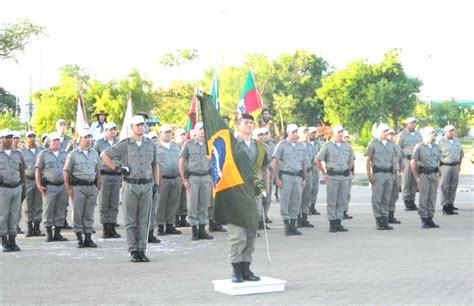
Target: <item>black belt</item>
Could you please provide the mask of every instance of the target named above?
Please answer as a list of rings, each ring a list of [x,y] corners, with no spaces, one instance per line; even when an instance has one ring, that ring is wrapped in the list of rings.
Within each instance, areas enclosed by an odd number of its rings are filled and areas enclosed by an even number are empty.
[[[140,185],[151,183],[153,182],[153,179],[138,179],[128,178],[124,178],[124,179],[127,183],[134,184],[142,184]]]
[[[190,171],[189,174],[189,176],[197,176],[201,177],[205,176],[210,175],[210,171],[208,172],[202,173]]]
[[[389,169],[384,169],[376,167],[372,167],[372,170],[374,174],[377,173],[389,173],[393,172],[392,169],[392,167],[388,168]]]
[[[419,174],[424,174],[429,175],[433,173],[438,173],[439,169],[438,167],[432,168],[433,169],[425,168],[420,166],[419,168],[418,166],[418,170],[417,168]]]
[[[162,178],[167,179],[175,179],[179,177],[179,175],[171,176],[166,175],[162,175]]]
[[[349,169],[347,169],[343,171],[335,171],[334,169],[330,168],[328,169],[327,170],[327,174],[330,176],[335,176],[337,175],[346,176],[346,177],[350,175],[351,170]]]
[[[71,181],[72,186],[90,186],[95,185],[95,181],[91,181],[83,180],[75,178],[74,177]]]
[[[111,171],[101,170],[100,173],[102,175],[116,176],[120,176],[122,174],[119,172],[115,172]]]
[[[15,188],[21,185],[22,183],[22,181],[20,181],[20,182],[12,184],[8,184],[3,182],[0,182],[0,187],[9,188]]]
[[[285,174],[283,175],[294,176],[303,177],[303,170],[297,171],[298,172],[285,171],[281,170],[279,171],[282,175]]]
[[[411,155],[407,155],[406,158],[410,160],[412,156]]]
[[[459,162],[447,163],[445,163],[441,162],[440,165],[443,166],[455,166],[459,165]]]
[[[29,180],[35,180],[35,176],[27,176],[25,177]]]
[[[61,186],[65,183],[64,182],[60,182],[56,183],[48,181],[44,181],[44,186],[50,185],[57,186]]]

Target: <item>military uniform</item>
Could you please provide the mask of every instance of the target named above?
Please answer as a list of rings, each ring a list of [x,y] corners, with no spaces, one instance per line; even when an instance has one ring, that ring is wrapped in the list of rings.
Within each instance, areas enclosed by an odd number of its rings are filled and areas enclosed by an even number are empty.
[[[278,144],[272,157],[280,163],[279,174],[282,183],[280,201],[280,213],[285,223],[286,235],[299,235],[302,233],[296,230],[296,223],[297,217],[300,211],[303,187],[303,180],[306,174],[303,165],[304,166],[307,155],[305,146],[299,142],[292,143],[285,139]]]
[[[70,142],[74,140],[73,138],[67,135],[64,135],[60,141],[60,150],[66,150],[66,149],[70,143]],[[49,148],[49,141],[50,140],[46,139],[43,145],[45,148]]]
[[[457,138],[454,138],[450,140],[446,138],[442,138],[438,143],[441,153],[441,161],[440,165],[441,177],[441,200],[440,202],[444,213],[449,215],[458,214],[454,212],[454,204],[458,183],[461,159],[464,157],[463,149]]]
[[[203,142],[199,142],[195,139],[191,139],[185,143],[183,149],[181,152],[180,156],[187,163],[188,175],[189,188],[186,193],[188,208],[188,221],[193,228],[193,237],[195,241],[197,237],[203,237],[198,239],[209,239],[204,237],[211,237],[205,231],[205,227],[208,217],[207,210],[211,200],[211,186],[212,180],[210,174],[210,163],[206,154],[206,148]],[[198,226],[200,231],[196,232],[196,231]]]
[[[37,158],[36,167],[41,173],[41,177],[35,178],[46,188],[46,192],[43,198],[43,221],[48,235],[47,242],[53,241],[52,228],[54,225],[56,232],[63,227],[65,220],[65,215],[68,198],[67,192],[64,185],[63,169],[67,158],[67,153],[63,150],[59,150],[56,155],[52,150],[46,149],[41,152]]]
[[[419,189],[419,206],[418,211],[423,223],[423,227],[438,227],[430,225],[434,216],[437,192],[439,181],[439,168],[441,156],[441,152],[439,146],[434,143],[430,145],[423,143],[418,143],[415,147],[412,157],[415,161],[420,180]]]
[[[348,231],[341,224],[347,199],[347,192],[349,184],[350,171],[349,164],[355,158],[349,145],[343,142],[337,143],[331,141],[326,143],[319,153],[317,154],[316,159],[325,162],[326,168],[326,172],[329,177],[326,188],[327,194],[327,213],[331,232],[342,231]]]
[[[18,150],[11,148],[9,154],[0,146],[0,234],[2,237],[3,252],[20,251],[20,248],[16,245],[17,223],[18,216],[21,209],[22,180],[26,166],[23,156]]]
[[[144,252],[146,248],[148,228],[149,228],[153,191],[153,167],[156,166],[156,148],[152,140],[144,137],[140,145],[131,137],[121,141],[105,151],[104,153],[112,159],[120,161],[123,165],[130,168],[130,174],[124,177],[122,198],[124,206],[126,233],[129,252]]]
[[[97,183],[97,179],[100,169],[100,160],[96,151],[90,148],[84,151],[79,147],[68,154],[64,170],[70,173],[71,177],[70,182],[74,191],[73,206],[73,230],[78,237],[79,243],[81,235],[77,235],[84,233],[86,237],[82,246],[96,247],[91,238],[91,234],[93,233],[94,211],[96,205],[98,192]]]
[[[169,148],[163,142],[158,142],[156,145],[156,160],[159,166],[161,179],[159,198],[159,203],[157,213],[157,222],[161,233],[163,228],[166,224],[166,234],[178,234],[182,233],[174,228],[175,218],[181,194],[181,179],[179,175],[179,166],[180,148],[175,142],[168,142]]]
[[[349,177],[349,181],[348,184],[346,201],[344,206],[343,219],[352,219],[353,217],[348,215],[349,208],[349,204],[351,199],[351,191],[353,183],[353,179],[355,174],[355,170],[354,166],[352,166]],[[351,153],[354,157],[355,155],[353,149],[350,143],[348,143],[349,147],[350,147]]]
[[[121,185],[121,172],[111,169],[102,163],[100,173],[102,177],[102,182],[97,199],[97,202],[99,206],[100,216],[100,221],[104,227],[104,233],[103,238],[119,238],[120,236],[115,229],[117,222],[117,217],[119,209],[119,197]],[[109,140],[102,138],[95,142],[94,149],[99,155],[106,150],[118,142],[116,138]]]
[[[401,222],[396,219],[394,215],[396,208],[396,203],[399,197],[399,191],[401,179],[400,170],[400,165],[404,163],[403,153],[400,147],[396,143],[392,143],[394,144],[395,156],[396,161],[394,165],[395,165],[395,171],[396,175],[393,177],[393,181],[391,193],[389,203],[389,216],[388,223],[400,224]]]
[[[316,210],[315,205],[317,201],[317,197],[319,189],[320,171],[318,167],[313,164],[311,165],[312,166],[308,165],[307,166],[312,168],[312,179],[311,196],[311,200],[310,198],[311,205],[309,213],[312,214],[319,215],[320,213]],[[310,141],[310,142],[313,146],[313,151],[314,153],[313,162],[321,148],[320,142],[317,140],[313,141],[315,142]]]
[[[26,178],[26,185],[25,202],[23,205],[25,209],[26,220],[28,225],[28,231],[26,236],[28,237],[41,235],[40,228],[40,224],[42,219],[43,207],[42,196],[36,185],[35,176],[35,169],[37,157],[39,156],[40,152],[45,149],[41,146],[37,146],[34,148],[29,148],[25,147],[20,149],[26,164],[26,168],[25,172]]]
[[[420,133],[416,131],[410,133],[406,128],[400,135],[399,139],[397,143],[402,150],[404,157],[404,172],[402,178],[402,187],[403,199],[405,202],[406,210],[416,210],[415,199],[417,188],[416,181],[415,181],[410,168],[410,160],[412,156],[413,151],[416,144],[422,142],[422,138]]]
[[[298,219],[298,226],[303,227],[315,227],[306,219],[308,219],[313,183],[312,181],[313,177],[313,163],[315,155],[315,148],[309,140],[302,144],[305,146],[306,152],[306,166],[307,164],[306,173],[306,180],[305,185],[302,192],[302,197],[300,211],[301,212]]]
[[[389,202],[393,183],[394,164],[397,160],[395,153],[394,144],[388,140],[373,140],[368,146],[365,152],[365,156],[369,158],[373,176],[375,177],[375,181],[372,185],[372,198],[371,198],[373,213],[376,219],[377,229],[380,230],[388,230],[393,229],[388,223]]]
[[[262,203],[264,210],[264,214],[265,220],[267,223],[272,220],[268,219],[268,214],[271,203],[271,199],[273,188],[274,177],[273,174],[273,170],[270,162],[269,166],[270,176],[269,189],[267,197],[265,197],[263,202]],[[275,149],[275,145],[271,140],[264,142],[266,152],[269,159],[272,157]]]

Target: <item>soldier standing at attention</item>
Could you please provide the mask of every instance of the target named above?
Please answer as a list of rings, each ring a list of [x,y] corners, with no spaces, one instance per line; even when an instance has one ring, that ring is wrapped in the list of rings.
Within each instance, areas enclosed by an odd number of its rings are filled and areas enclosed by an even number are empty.
[[[268,224],[274,222],[268,218],[268,214],[271,203],[271,198],[273,187],[274,178],[273,175],[273,170],[271,166],[271,162],[270,160],[269,169],[270,174],[269,183],[269,190],[266,197],[262,197],[262,204],[264,209],[264,213],[265,223]],[[269,159],[272,157],[275,149],[275,145],[272,140],[267,128],[263,127],[264,128],[260,128],[258,135],[258,139],[264,143],[266,152]]]
[[[313,163],[315,154],[313,145],[309,142],[309,129],[306,127],[300,127],[298,131],[299,137],[299,141],[305,146],[306,152],[306,162],[307,167],[306,174],[306,181],[303,189],[302,196],[300,211],[298,218],[297,227],[306,227],[313,228],[314,226],[308,220],[309,209],[313,184],[312,183],[312,173],[313,167],[311,166]]]
[[[190,225],[187,221],[186,219],[187,215],[187,209],[186,192],[184,186],[181,186],[181,192],[175,221],[177,227],[190,227]],[[186,140],[186,132],[183,128],[178,128],[175,133],[175,143],[179,146],[180,150],[181,151],[184,146],[184,144]]]
[[[404,172],[402,178],[402,188],[403,198],[405,205],[405,211],[414,211],[418,209],[415,203],[415,199],[417,188],[416,182],[414,179],[410,166],[410,162],[414,148],[416,144],[422,142],[422,138],[419,132],[415,131],[417,122],[416,118],[410,117],[406,120],[406,129],[402,131],[399,137],[398,143],[397,143],[402,150],[404,157]]]
[[[396,144],[395,137],[395,132],[393,129],[389,129],[388,132],[387,139],[394,144],[396,162],[395,163],[395,168],[396,174],[393,179],[392,189],[389,204],[389,209],[388,224],[401,224],[401,221],[395,218],[396,203],[399,197],[399,192],[400,184],[401,180],[400,173],[403,173],[404,168],[403,157],[403,153],[400,147]]]
[[[44,236],[40,230],[40,226],[42,218],[43,208],[42,195],[36,185],[35,178],[35,169],[37,157],[44,148],[36,144],[36,134],[32,131],[27,131],[25,135],[26,137],[26,146],[20,150],[26,163],[26,185],[25,212],[28,228],[26,237],[39,236]]]
[[[349,146],[342,141],[344,128],[340,125],[335,125],[332,130],[333,134],[333,140],[326,143],[315,159],[315,163],[319,168],[324,177],[326,183],[327,199],[327,213],[330,226],[329,232],[344,232],[349,231],[341,225],[347,197],[347,191],[349,183],[350,170],[353,166],[354,160],[353,152]],[[325,162],[326,170],[322,165],[321,161]]]
[[[413,175],[418,185],[420,194],[419,197],[419,214],[422,221],[422,228],[435,228],[439,227],[433,220],[435,209],[436,199],[440,173],[439,168],[441,156],[441,152],[439,147],[434,141],[436,134],[432,127],[425,127],[422,132],[423,142],[417,144],[415,147],[410,164]]]
[[[457,215],[456,208],[454,204],[459,178],[459,173],[462,159],[464,155],[463,149],[457,138],[455,138],[455,127],[452,125],[447,125],[444,129],[444,137],[438,142],[441,152],[441,161],[440,166],[442,182],[441,183],[441,204],[443,208],[443,214],[450,215]]]
[[[294,124],[290,124],[287,128],[288,137],[280,142],[276,148],[273,157],[272,166],[277,186],[281,188],[280,212],[285,224],[285,235],[289,236],[294,235],[301,235],[302,233],[296,229],[296,225],[297,217],[300,212],[300,208],[302,197],[302,193],[307,172],[306,167],[306,150],[303,144],[298,141],[298,127]]]
[[[156,161],[156,148],[152,140],[144,137],[145,123],[143,116],[133,116],[131,122],[131,129],[132,135],[128,138],[121,141],[100,154],[105,165],[116,171],[121,171],[124,176],[123,189],[123,198],[128,249],[131,254],[130,258],[131,262],[150,262],[145,253],[147,245],[147,235],[149,230],[151,210],[153,194],[158,192],[159,184],[159,171]]]
[[[318,167],[313,164],[311,165],[312,171],[312,176],[311,201],[311,205],[309,211],[309,215],[320,215],[320,214],[315,207],[317,199],[319,188],[319,175],[320,171]],[[320,143],[317,138],[317,128],[313,126],[308,128],[309,138],[309,142],[313,145],[314,149],[314,155],[313,160],[315,160],[317,153],[320,151],[321,147]]]
[[[22,185],[24,185],[26,180],[25,175],[26,164],[22,155],[18,150],[12,148],[12,143],[13,133],[8,129],[0,131],[0,138],[2,138],[2,144],[0,150],[0,165],[3,165],[0,169],[0,234],[2,237],[2,244],[3,252],[21,251],[16,243],[17,227],[17,221],[21,204]]]
[[[64,225],[65,213],[68,200],[68,196],[64,184],[63,170],[67,157],[67,153],[60,147],[60,135],[56,131],[48,135],[49,147],[43,151],[39,155],[36,162],[36,176],[35,174],[36,186],[42,195],[43,203],[43,219],[47,234],[46,242],[59,241],[66,241],[67,239],[62,236],[60,232]],[[52,230],[54,225],[54,237]]]
[[[78,248],[89,247],[96,248],[97,246],[93,241],[91,237],[93,232],[94,214],[94,209],[96,205],[98,192],[101,184],[100,169],[100,161],[98,153],[89,146],[92,139],[92,132],[88,129],[83,129],[79,131],[79,147],[69,153],[64,167],[64,181],[69,196],[73,202],[73,230],[76,234],[78,242]],[[85,237],[83,240],[83,233]]]
[[[349,219],[353,219],[353,217],[349,215],[348,216],[349,203],[351,199],[351,193],[353,180],[355,173],[354,165],[353,163],[351,170],[351,172],[349,178],[349,183],[347,193],[347,197],[344,210],[343,217],[344,220]],[[351,145],[350,136],[348,131],[344,129],[343,136],[343,142],[347,144],[350,148],[352,152],[352,155],[355,156],[353,149]]]
[[[106,239],[109,238],[119,238],[122,236],[117,233],[115,229],[117,222],[117,217],[119,209],[119,197],[121,185],[121,177],[122,173],[109,168],[105,164],[101,164],[101,168],[100,173],[102,178],[102,182],[97,201],[99,206],[100,216],[100,221],[103,225],[103,234],[102,238]],[[111,122],[108,122],[103,125],[104,131],[104,137],[97,140],[94,145],[94,149],[99,155],[107,149],[111,147],[118,142],[117,136],[117,129],[115,123]]]

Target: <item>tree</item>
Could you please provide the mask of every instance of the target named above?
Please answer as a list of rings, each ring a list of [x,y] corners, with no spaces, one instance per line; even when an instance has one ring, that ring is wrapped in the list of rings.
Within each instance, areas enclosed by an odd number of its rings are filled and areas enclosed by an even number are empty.
[[[197,49],[189,49],[179,50],[179,48],[176,52],[172,53],[167,53],[162,56],[159,61],[161,65],[170,67],[179,66],[184,63],[192,61],[199,58],[199,54]]]
[[[9,110],[13,112],[14,114],[17,113],[16,104],[17,98],[4,89],[5,88],[0,87],[0,111],[3,112]]]
[[[31,21],[27,19],[23,19],[13,24],[3,24],[0,28],[0,59],[4,60],[9,59],[14,59],[16,62],[18,53],[23,53],[27,44],[34,38],[39,38],[44,35],[45,27],[41,25],[34,25]]]
[[[0,130],[7,128],[11,130],[21,130],[25,129],[25,124],[15,117],[14,113],[10,110],[8,109],[5,111],[0,113]]]
[[[188,117],[187,115],[190,105],[192,97],[194,85],[188,81],[175,81],[170,84],[169,89],[158,88],[156,92],[157,98],[157,105],[152,114],[159,115],[159,116],[161,122],[171,124],[175,124],[180,127],[184,126]]]

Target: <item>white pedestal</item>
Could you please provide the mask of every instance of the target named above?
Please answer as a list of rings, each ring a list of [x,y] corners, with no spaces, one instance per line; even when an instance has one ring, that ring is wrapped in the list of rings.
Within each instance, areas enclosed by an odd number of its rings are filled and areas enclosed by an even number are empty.
[[[223,293],[230,295],[240,295],[253,294],[285,291],[285,287],[286,281],[272,278],[268,277],[261,277],[261,280],[256,282],[254,281],[245,281],[241,283],[234,283],[230,280],[232,279],[216,280],[211,281],[214,285],[214,290]]]

